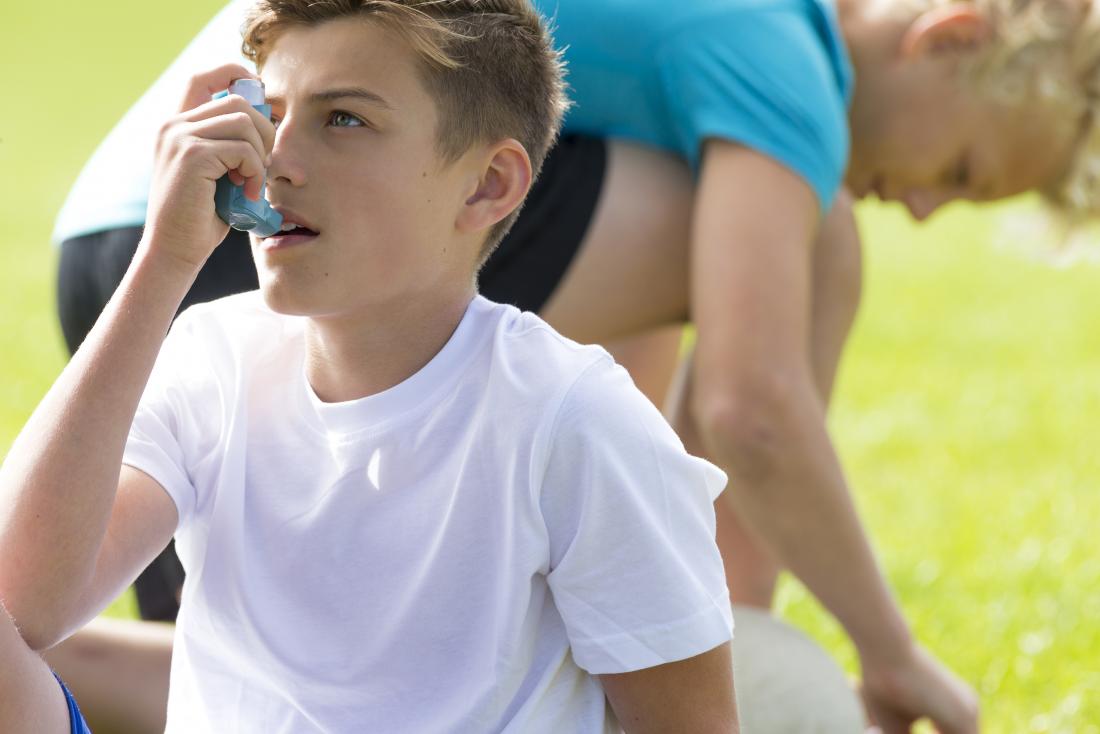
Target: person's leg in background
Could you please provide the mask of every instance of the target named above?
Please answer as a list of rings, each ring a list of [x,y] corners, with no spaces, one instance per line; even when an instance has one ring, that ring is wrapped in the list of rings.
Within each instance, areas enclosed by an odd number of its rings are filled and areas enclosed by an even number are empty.
[[[660,409],[664,410],[670,387],[680,361],[685,329],[682,325],[671,325],[648,332],[610,342],[604,345],[618,363],[627,369],[638,389]]]
[[[78,633],[44,653],[45,661],[62,676],[80,702],[89,724],[96,734],[150,734],[164,731],[174,626],[170,624],[112,619],[100,617],[90,623]]]

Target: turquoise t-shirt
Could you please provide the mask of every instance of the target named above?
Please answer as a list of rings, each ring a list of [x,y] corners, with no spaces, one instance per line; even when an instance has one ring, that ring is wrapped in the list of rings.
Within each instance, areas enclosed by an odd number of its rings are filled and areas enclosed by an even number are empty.
[[[773,158],[797,172],[814,190],[824,211],[828,209],[843,179],[849,148],[846,111],[852,84],[851,68],[830,0],[534,0],[534,4],[551,21],[557,46],[565,48],[570,94],[575,103],[565,122],[565,131],[634,140],[676,153],[698,168],[703,140],[713,137],[736,141]],[[144,224],[156,134],[162,122],[172,115],[191,73],[240,59],[240,24],[252,0],[234,0],[209,24],[114,129],[82,171],[55,223],[55,242],[98,231]]]
[[[574,105],[565,122],[565,130],[633,140],[676,152],[697,169],[706,138],[732,140],[772,157],[800,175],[814,190],[824,211],[828,209],[844,177],[849,149],[847,110],[854,78],[831,1],[817,0],[534,0],[534,4],[552,24],[556,45],[566,49],[567,77]]]

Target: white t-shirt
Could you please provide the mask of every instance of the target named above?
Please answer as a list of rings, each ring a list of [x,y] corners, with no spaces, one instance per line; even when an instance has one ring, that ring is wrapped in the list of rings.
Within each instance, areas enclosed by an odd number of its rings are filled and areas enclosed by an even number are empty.
[[[618,730],[595,674],[632,671],[701,654],[731,639],[732,620],[722,564],[714,540],[713,502],[727,481],[719,468],[687,454],[667,423],[601,348],[576,345],[535,316],[476,297],[449,342],[422,370],[390,390],[349,403],[324,404],[315,396],[304,375],[303,319],[276,315],[252,292],[192,308],[177,321],[162,351],[132,429],[124,460],[159,480],[179,508],[177,549],[187,572],[172,664],[168,733],[188,732],[584,733]]]

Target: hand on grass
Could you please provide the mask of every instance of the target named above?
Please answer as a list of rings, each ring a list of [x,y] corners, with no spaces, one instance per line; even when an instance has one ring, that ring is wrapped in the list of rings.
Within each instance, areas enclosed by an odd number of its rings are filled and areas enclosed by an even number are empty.
[[[972,688],[956,676],[915,642],[903,660],[882,664],[863,659],[863,683],[860,690],[871,724],[884,734],[909,734],[913,725],[921,718],[930,719],[940,734],[978,734],[979,701]]]

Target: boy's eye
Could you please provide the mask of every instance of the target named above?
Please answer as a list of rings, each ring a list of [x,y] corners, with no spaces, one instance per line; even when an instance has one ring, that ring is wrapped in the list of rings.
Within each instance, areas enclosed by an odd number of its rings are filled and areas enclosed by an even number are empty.
[[[359,118],[346,112],[338,111],[334,111],[329,118],[331,124],[336,127],[354,127],[365,126],[365,123]]]

